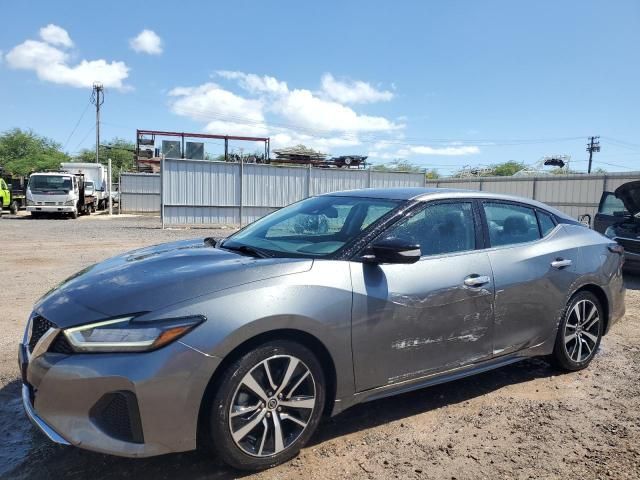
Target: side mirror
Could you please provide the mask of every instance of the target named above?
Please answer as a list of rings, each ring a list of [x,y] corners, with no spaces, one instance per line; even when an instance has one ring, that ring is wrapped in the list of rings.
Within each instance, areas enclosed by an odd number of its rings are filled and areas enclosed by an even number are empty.
[[[411,264],[417,262],[421,257],[421,250],[419,245],[401,238],[392,238],[378,241],[370,246],[361,258],[369,263]]]

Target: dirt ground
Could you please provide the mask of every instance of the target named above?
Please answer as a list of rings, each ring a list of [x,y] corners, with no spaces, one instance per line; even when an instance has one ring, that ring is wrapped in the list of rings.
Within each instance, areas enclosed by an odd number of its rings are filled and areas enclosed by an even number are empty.
[[[257,479],[286,478],[324,479],[365,478],[494,479],[501,478],[640,479],[640,278],[628,276],[627,315],[605,338],[597,356],[586,371],[563,375],[541,359],[527,361],[467,379],[355,407],[323,423],[309,445],[292,462],[252,476]],[[158,218],[94,216],[77,220],[35,220],[7,215],[0,220],[0,400],[0,478],[36,479],[47,478],[100,479],[124,476],[135,480],[173,478],[214,479],[240,477],[247,474],[230,470],[207,453],[193,452],[139,460],[117,458],[52,444],[31,426],[22,411],[16,349],[33,302],[47,290],[76,271],[98,261],[133,248],[176,239],[203,236],[225,236],[230,230],[160,230]]]

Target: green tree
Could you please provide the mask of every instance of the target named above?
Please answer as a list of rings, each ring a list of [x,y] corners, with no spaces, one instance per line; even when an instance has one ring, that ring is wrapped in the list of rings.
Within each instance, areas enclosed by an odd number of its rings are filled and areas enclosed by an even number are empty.
[[[526,167],[524,163],[511,160],[503,163],[496,164],[490,165],[490,171],[487,176],[511,176]]]
[[[37,134],[31,130],[14,129],[3,132],[0,136],[0,164],[7,173],[15,175],[27,175],[32,172],[59,168],[61,162],[69,161],[69,156],[61,151],[61,145],[51,139]]]
[[[112,182],[117,181],[120,172],[132,171],[134,166],[135,147],[134,143],[124,139],[116,137],[111,140],[100,145],[99,158],[101,163],[106,166],[109,157],[112,161]],[[95,145],[93,149],[82,149],[74,160],[81,162],[95,162]]]
[[[372,168],[374,171],[389,172],[400,172],[421,173],[426,172],[424,168],[414,164],[405,159],[396,159],[387,164],[381,164],[373,165]]]

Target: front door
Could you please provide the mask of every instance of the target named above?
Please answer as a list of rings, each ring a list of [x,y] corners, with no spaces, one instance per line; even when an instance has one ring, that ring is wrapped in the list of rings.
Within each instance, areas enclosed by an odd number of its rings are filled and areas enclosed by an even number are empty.
[[[382,238],[403,237],[421,246],[422,258],[417,263],[408,265],[350,263],[354,295],[352,318],[352,345],[357,391],[409,380],[452,369],[491,357],[492,352],[493,302],[494,291],[491,267],[486,252],[476,249],[476,241],[479,224],[471,201],[429,203],[421,210],[393,226],[384,234]]]

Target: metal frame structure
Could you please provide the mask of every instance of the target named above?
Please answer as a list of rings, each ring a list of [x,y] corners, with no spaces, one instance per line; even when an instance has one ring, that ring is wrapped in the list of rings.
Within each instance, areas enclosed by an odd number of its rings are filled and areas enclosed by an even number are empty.
[[[143,135],[150,135],[155,142],[155,136],[177,137],[181,138],[181,158],[185,158],[185,138],[198,138],[224,140],[224,151],[225,161],[228,161],[228,144],[229,140],[245,141],[260,142],[264,142],[264,146],[265,160],[268,160],[270,155],[270,137],[254,137],[227,135],[221,135],[197,133],[178,132],[155,130],[148,130],[136,129],[136,158],[138,158],[140,153],[140,141]]]

